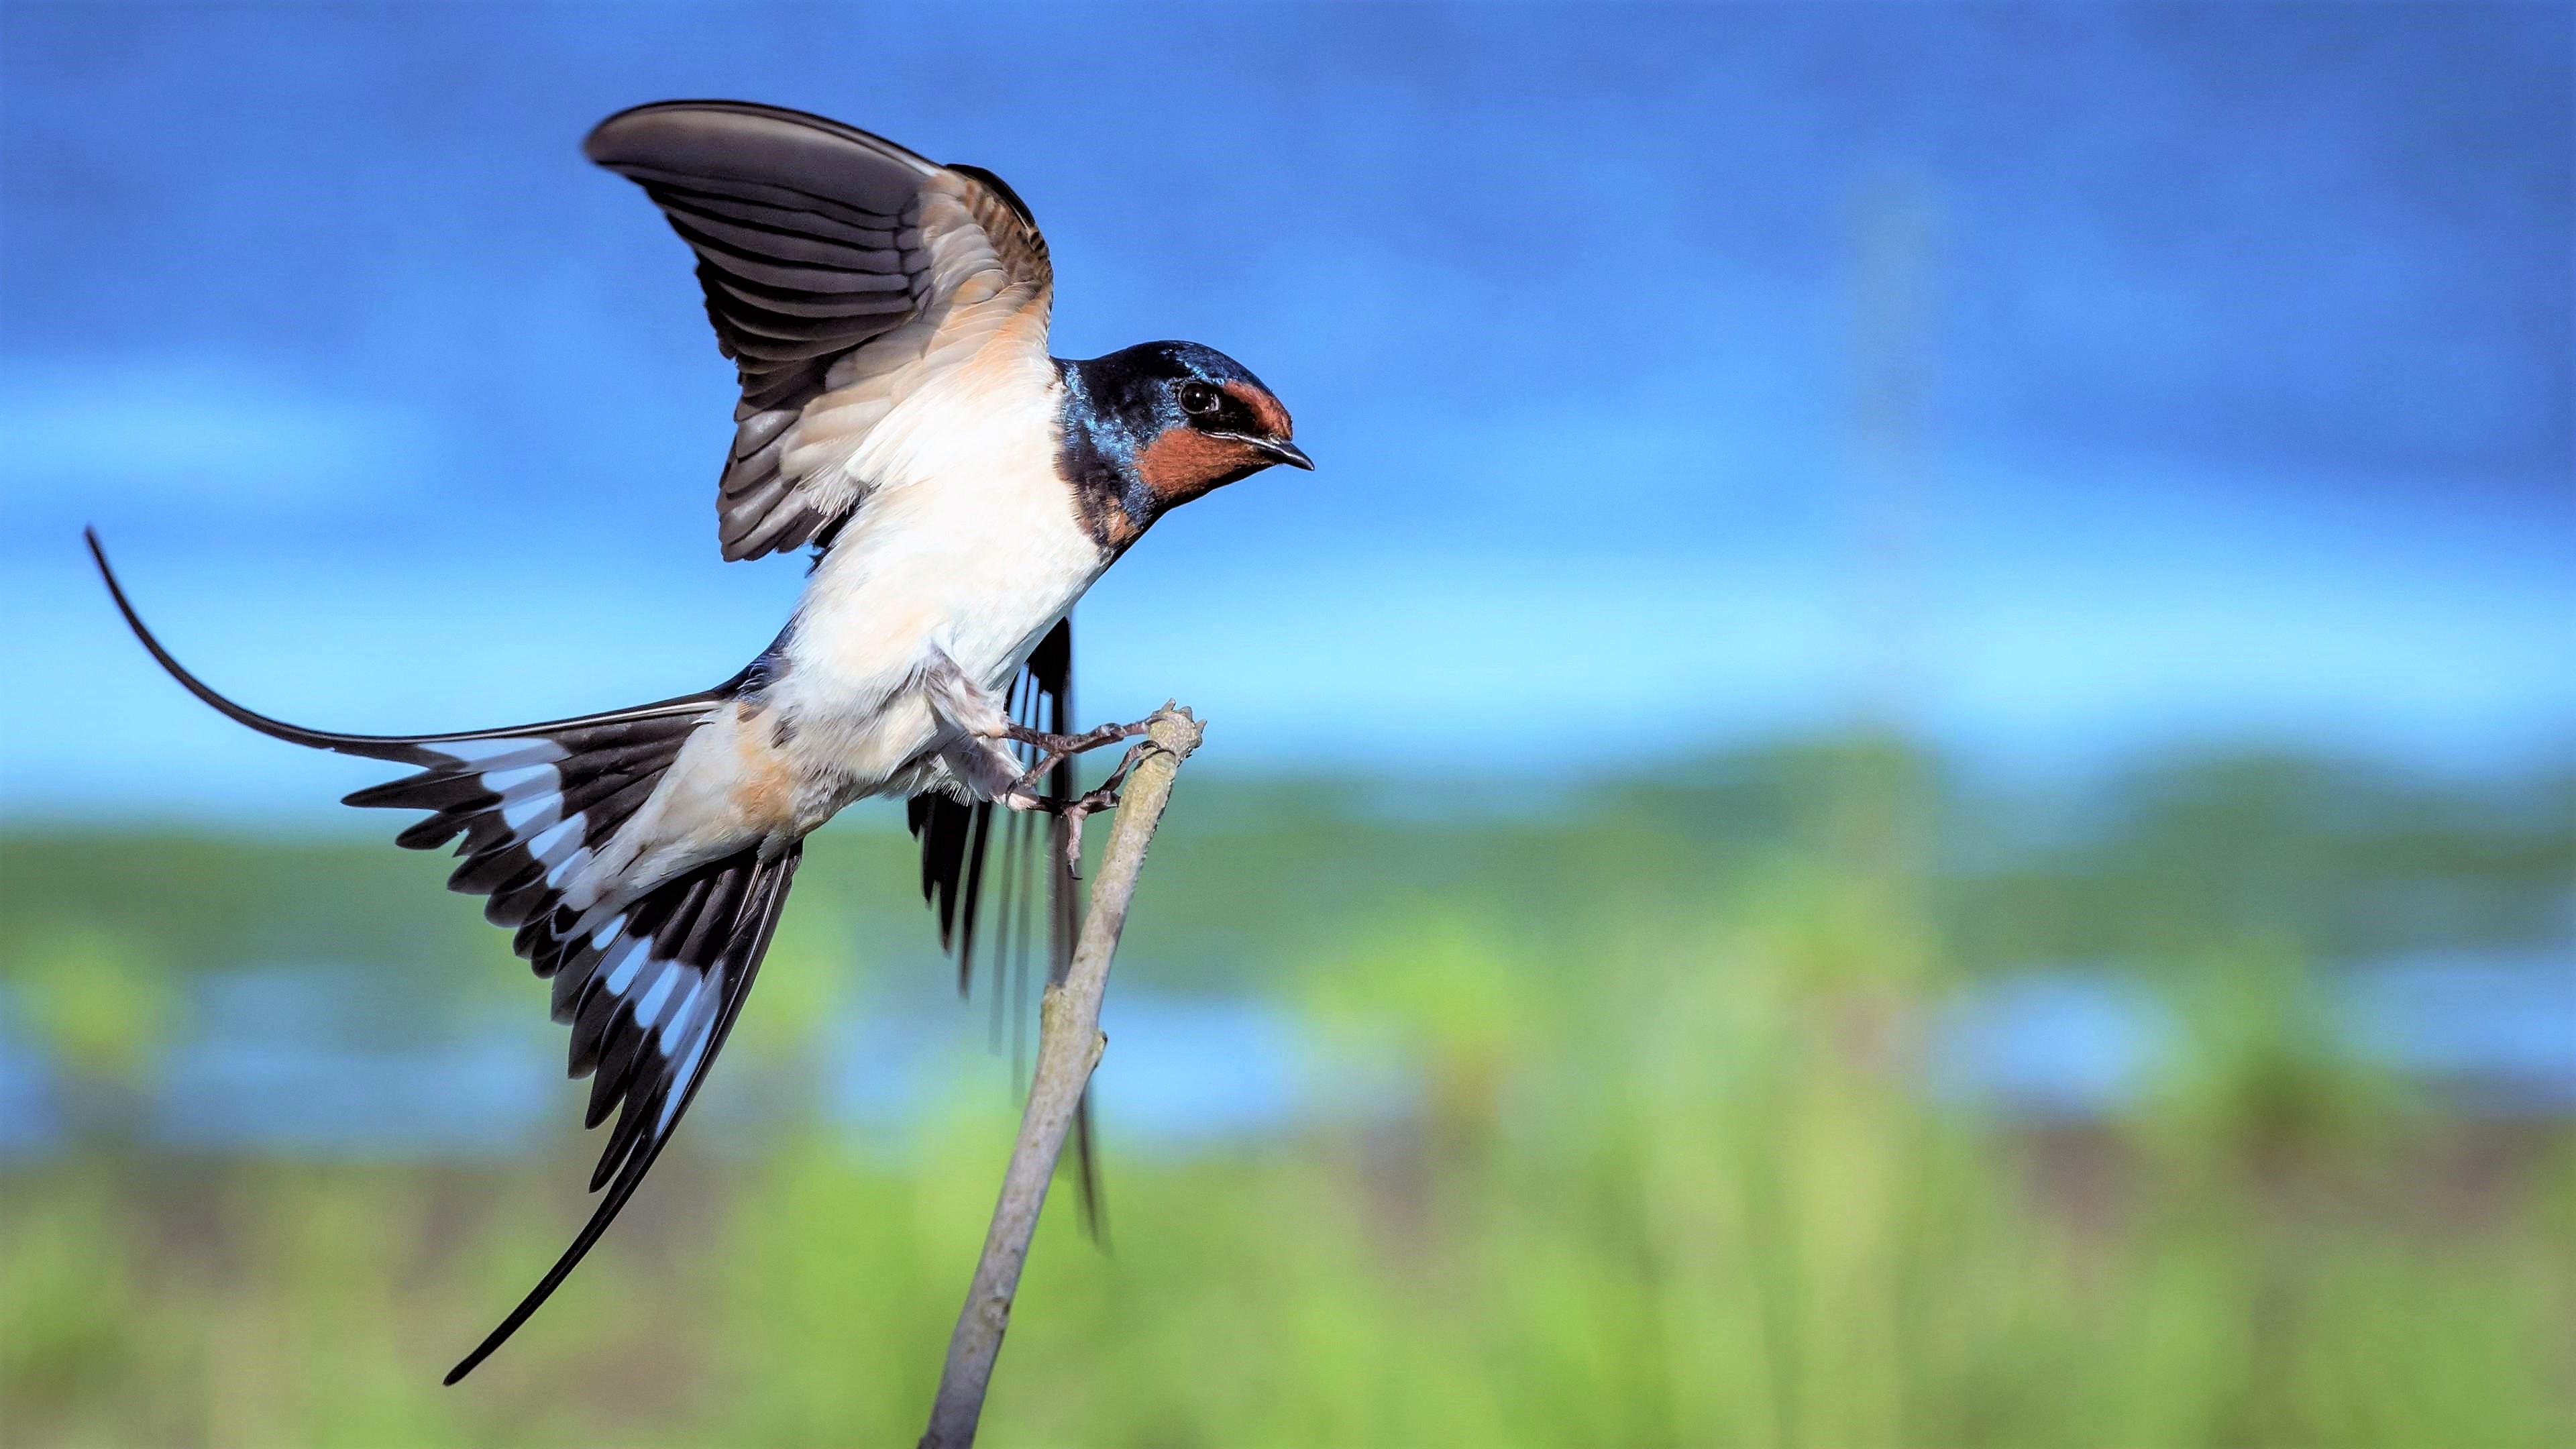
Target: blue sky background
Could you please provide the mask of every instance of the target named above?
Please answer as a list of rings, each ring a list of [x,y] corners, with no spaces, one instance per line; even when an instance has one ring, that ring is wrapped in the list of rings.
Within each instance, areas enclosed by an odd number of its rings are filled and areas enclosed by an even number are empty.
[[[0,42],[0,662],[20,704],[0,727],[0,810],[314,818],[372,771],[257,740],[184,698],[122,634],[76,542],[96,522],[145,610],[185,659],[254,706],[321,727],[390,731],[506,724],[685,692],[727,676],[772,636],[802,566],[717,562],[710,502],[733,395],[678,243],[634,187],[581,161],[579,137],[609,111],[674,95],[743,96],[822,111],[1012,180],[1057,255],[1060,353],[1189,336],[1241,357],[1288,400],[1320,473],[1256,479],[1166,521],[1083,606],[1084,714],[1131,716],[1176,693],[1213,716],[1216,758],[1246,768],[1329,766],[1380,748],[1405,767],[1645,766],[1715,742],[1880,713],[1985,759],[2047,768],[2214,738],[2287,740],[2477,768],[2567,749],[2576,730],[2576,13],[2545,5],[896,8],[852,6],[42,6],[10,0]]]

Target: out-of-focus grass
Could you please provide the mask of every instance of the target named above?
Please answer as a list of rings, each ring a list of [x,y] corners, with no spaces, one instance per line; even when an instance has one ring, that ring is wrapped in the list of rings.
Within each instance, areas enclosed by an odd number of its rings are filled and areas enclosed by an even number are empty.
[[[987,1419],[991,1442],[1177,1445],[2557,1445],[2576,1439],[2576,1149],[2565,1123],[2466,1121],[2338,1052],[2323,1020],[2320,953],[2430,930],[2387,897],[2430,901],[2442,939],[2504,939],[2565,876],[2563,827],[2418,811],[2368,851],[2296,811],[2250,832],[2217,792],[2166,791],[2136,829],[2018,840],[1974,859],[1940,843],[1960,797],[1917,779],[1858,802],[1780,785],[1815,761],[1549,817],[1462,824],[1242,811],[1183,824],[1158,852],[1138,914],[1138,974],[1267,990],[1316,1026],[1394,1042],[1419,1076],[1414,1111],[1186,1160],[1122,1153],[1110,1124],[1113,1254],[1093,1253],[1061,1210],[1042,1229]],[[570,1131],[556,1162],[498,1168],[175,1162],[104,1150],[0,1175],[0,1438],[12,1445],[822,1444],[907,1442],[917,1434],[1008,1145],[1009,1119],[977,1090],[912,1152],[874,1156],[813,1129],[764,1154],[724,1155],[690,1133],[591,1263],[509,1348],[456,1390],[435,1381],[541,1271],[585,1208]],[[2154,1096],[2115,1118],[2043,1127],[1988,1121],[1920,1090],[1931,1002],[2014,933],[2127,953],[2180,1012],[2186,1059]],[[822,973],[881,919],[825,886],[771,971]],[[18,981],[95,947],[12,910]],[[900,843],[855,837],[816,881],[902,877]],[[2273,891],[2210,888],[2234,852],[2264,855]],[[120,1063],[143,1036],[66,1009]],[[2036,904],[2041,925],[1960,924],[2000,901]],[[221,867],[243,891],[282,896],[236,860]],[[171,953],[147,915],[116,927]]]
[[[2576,1159],[2562,1133],[2520,1144],[2505,1175],[2471,1191],[2428,1185],[2463,1148],[2432,1120],[2242,1138],[2206,1103],[2093,1131],[2017,1137],[1930,1108],[1890,1078],[1904,1037],[1870,997],[1780,989],[1720,954],[1616,1035],[1614,1056],[1540,1046],[1503,1074],[1466,1047],[1415,1122],[1199,1161],[1116,1161],[1115,1254],[1093,1254],[1058,1213],[1037,1248],[991,1412],[994,1442],[1138,1444],[2557,1444],[2570,1433],[2569,1330],[2576,1321]],[[292,1445],[903,1442],[917,1427],[992,1193],[1006,1120],[965,1114],[898,1170],[817,1138],[754,1162],[686,1157],[522,1340],[455,1391],[435,1378],[550,1257],[578,1205],[555,1172],[68,1162],[8,1179],[0,1377],[13,1443]]]

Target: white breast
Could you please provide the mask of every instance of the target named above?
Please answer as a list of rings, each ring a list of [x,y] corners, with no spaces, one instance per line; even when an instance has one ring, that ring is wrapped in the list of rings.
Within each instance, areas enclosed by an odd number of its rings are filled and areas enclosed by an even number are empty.
[[[871,432],[860,466],[881,482],[824,558],[799,606],[777,702],[794,712],[800,741],[861,782],[881,780],[934,743],[938,733],[927,707],[908,686],[935,648],[988,688],[1001,689],[1047,630],[1098,577],[1105,564],[1056,468],[1061,387],[1042,349],[994,348],[909,398]]]

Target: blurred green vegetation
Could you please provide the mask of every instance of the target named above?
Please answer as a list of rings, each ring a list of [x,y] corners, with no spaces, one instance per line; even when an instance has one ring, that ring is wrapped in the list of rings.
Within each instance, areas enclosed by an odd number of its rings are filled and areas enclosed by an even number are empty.
[[[1092,1252],[1061,1210],[1042,1229],[987,1419],[988,1442],[1126,1445],[2557,1445],[2576,1441],[2576,1143],[2565,1120],[2468,1118],[2342,1051],[2325,1018],[2334,963],[2430,949],[2566,949],[2576,865],[2576,772],[2472,783],[2283,755],[2180,760],[2046,793],[1985,784],[1885,741],[1750,750],[1650,782],[1598,782],[1543,799],[1461,785],[1245,783],[1194,768],[1154,856],[1113,986],[1260,993],[1333,1035],[1392,1042],[1419,1077],[1413,1111],[1180,1157],[1125,1150],[1109,1124],[1112,1253]],[[510,1348],[453,1391],[436,1379],[549,1262],[585,1209],[571,1125],[544,1161],[461,1165],[169,1160],[112,1140],[0,1170],[0,1441],[12,1445],[904,1444],[916,1437],[1010,1140],[1007,1106],[986,1082],[908,1149],[872,1154],[816,1125],[731,1156],[688,1132],[593,1261]],[[58,1050],[103,1082],[145,1080],[186,971],[282,961],[344,962],[423,1011],[538,1011],[542,993],[431,860],[356,838],[294,841],[172,833],[21,834],[0,844],[0,974]],[[1921,1091],[1922,1058],[1939,994],[1980,973],[2081,960],[2135,972],[2184,1022],[2181,1070],[2122,1114],[2054,1125],[1995,1121]],[[843,992],[897,993],[938,972],[904,840],[877,824],[819,836],[731,1067],[804,1046]]]

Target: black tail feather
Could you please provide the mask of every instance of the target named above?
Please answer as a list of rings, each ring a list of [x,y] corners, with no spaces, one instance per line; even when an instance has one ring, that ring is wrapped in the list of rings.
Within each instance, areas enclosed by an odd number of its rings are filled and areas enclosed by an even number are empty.
[[[614,733],[622,726],[643,726],[666,717],[700,713],[725,691],[708,691],[611,712],[503,728],[403,736],[372,736],[314,730],[259,714],[217,692],[183,666],[141,620],[112,569],[94,529],[84,529],[84,539],[112,599],[133,634],[164,671],[196,698],[234,721],[263,734],[307,747],[408,763],[430,763],[442,754],[430,748],[439,744],[503,740],[526,736],[558,736],[573,730],[594,729]],[[343,803],[373,805],[392,802],[358,798],[402,785],[398,782],[357,792]],[[512,762],[498,757],[483,760],[487,768],[505,768]],[[578,741],[586,748],[610,742],[602,737]],[[646,736],[629,731],[635,743]]]
[[[406,736],[365,736],[312,730],[261,715],[218,693],[183,667],[140,620],[92,532],[86,539],[113,601],[144,648],[182,687],[220,713],[258,732],[299,745],[413,765],[417,772],[346,796],[352,806],[429,811],[395,838],[406,848],[431,849],[456,841],[461,860],[449,883],[458,890],[487,894],[486,918],[516,929],[512,945],[540,977],[554,978],[553,1015],[572,1026],[571,1074],[597,1070],[586,1126],[618,1115],[592,1187],[608,1191],[588,1223],[533,1291],[446,1379],[454,1384],[509,1337],[568,1276],[624,1207],[672,1134],[729,1033],[761,960],[801,855],[795,847],[766,860],[749,850],[664,882],[591,931],[555,888],[644,804],[695,728],[731,697],[735,684],[626,710],[500,729]]]
[[[647,959],[643,970],[605,998],[621,1049],[633,1054],[619,1120],[592,1186],[608,1192],[570,1246],[510,1314],[444,1378],[454,1385],[511,1337],[551,1296],[604,1234],[657,1160],[721,1052],[768,947],[799,861],[802,847],[793,847],[772,860],[761,861],[751,852],[708,866],[660,889],[629,912],[630,924],[602,949],[611,955],[629,943],[657,952],[667,944],[678,954]],[[686,1004],[638,1025],[635,998],[652,996],[657,970],[695,978],[685,987],[660,986],[664,993],[687,992]]]

